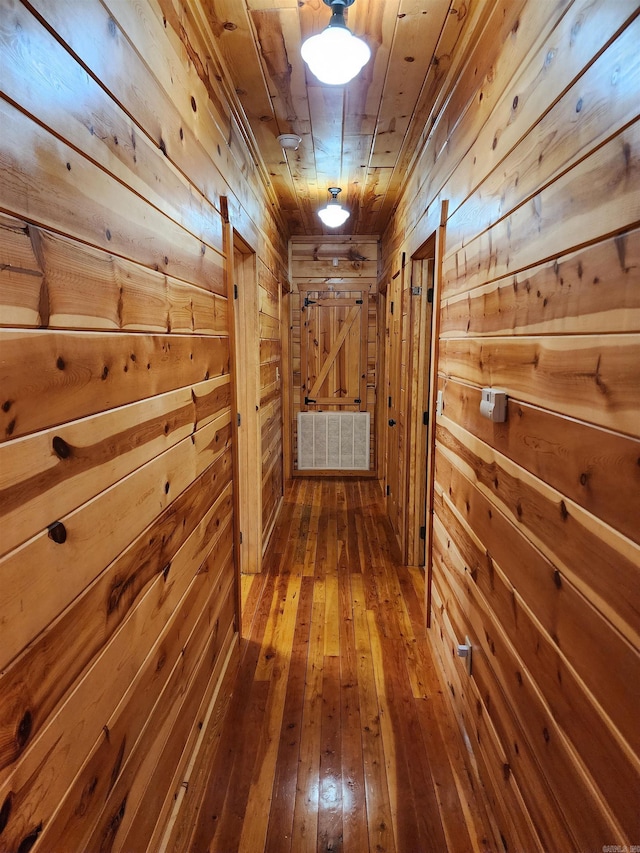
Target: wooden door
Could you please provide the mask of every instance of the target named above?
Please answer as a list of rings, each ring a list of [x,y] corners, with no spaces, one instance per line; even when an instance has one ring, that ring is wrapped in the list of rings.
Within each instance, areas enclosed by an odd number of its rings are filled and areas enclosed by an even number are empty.
[[[414,258],[411,266],[404,266],[388,286],[387,297],[386,355],[387,359],[386,383],[387,409],[385,414],[386,442],[386,482],[387,510],[403,560],[410,565],[425,565],[424,545],[426,533],[426,467],[429,373],[429,355],[431,332],[432,257],[433,239],[422,248],[420,258]]]
[[[433,247],[436,240],[432,239],[422,251],[430,257],[413,260],[411,269],[410,314],[408,334],[410,354],[408,377],[408,396],[407,463],[406,562],[410,565],[425,566],[427,452],[427,438],[429,387],[429,375],[433,287]]]
[[[428,408],[428,427],[426,473],[426,530],[425,553],[425,604],[426,626],[431,627],[431,591],[433,568],[433,528],[435,477],[436,406],[437,402],[438,352],[440,322],[440,294],[442,279],[442,261],[445,244],[445,234],[448,211],[448,200],[441,202],[441,224],[433,236],[433,266],[431,281],[433,287],[429,365]]]
[[[385,424],[386,440],[386,495],[388,515],[399,543],[402,541],[402,520],[403,496],[401,465],[401,363],[402,341],[402,299],[401,276],[397,276],[390,282],[387,293],[386,357],[386,379],[387,407]]]
[[[368,326],[368,289],[340,291],[309,286],[300,288],[301,308],[301,410],[349,410],[366,411],[367,342]]]

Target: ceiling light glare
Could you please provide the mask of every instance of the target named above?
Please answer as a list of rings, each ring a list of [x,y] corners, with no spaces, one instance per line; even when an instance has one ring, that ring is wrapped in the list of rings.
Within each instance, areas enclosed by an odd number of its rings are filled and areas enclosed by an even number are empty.
[[[301,47],[302,58],[308,65],[310,70],[319,81],[331,85],[343,85],[355,77],[369,60],[371,55],[368,45],[361,39],[353,35],[344,22],[344,7],[350,5],[354,1],[336,0],[332,3],[328,0],[323,1],[332,8],[332,16],[329,24],[323,32],[307,39]]]

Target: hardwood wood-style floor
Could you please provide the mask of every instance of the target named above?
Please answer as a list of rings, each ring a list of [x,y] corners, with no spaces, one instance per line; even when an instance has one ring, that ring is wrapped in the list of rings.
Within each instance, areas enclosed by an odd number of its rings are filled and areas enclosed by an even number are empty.
[[[499,850],[481,793],[473,788],[468,757],[424,639],[422,572],[400,566],[377,483],[369,480],[296,480],[287,492],[261,575],[242,578],[243,626],[241,642],[226,677],[166,850],[196,853],[306,853],[328,851],[351,853],[482,853]]]

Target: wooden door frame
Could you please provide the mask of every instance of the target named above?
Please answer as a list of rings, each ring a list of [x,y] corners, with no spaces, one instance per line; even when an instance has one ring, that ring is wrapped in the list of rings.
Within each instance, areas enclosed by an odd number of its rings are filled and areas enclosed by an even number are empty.
[[[281,295],[281,320],[280,324],[282,349],[281,370],[282,396],[283,459],[283,471],[284,487],[293,478],[293,438],[292,433],[293,399],[292,332],[293,325],[292,316],[292,296],[291,291],[283,291]]]
[[[449,201],[444,199],[441,203],[439,224],[436,232],[435,255],[433,278],[434,297],[433,295],[429,382],[429,420],[427,446],[426,518],[425,567],[425,622],[427,628],[431,627],[431,593],[433,570],[433,529],[435,473],[436,427],[436,408],[438,387],[438,369],[442,280],[442,264],[446,243],[446,227]]]
[[[376,433],[377,439],[375,443],[374,466],[375,474],[382,490],[386,479],[386,447],[387,433],[382,428],[387,410],[387,401],[385,393],[380,393],[380,389],[387,391],[387,354],[386,349],[387,307],[387,292],[388,286],[386,281],[381,281],[377,295],[376,340],[376,383],[378,387],[376,395],[374,415],[376,424]]]
[[[240,468],[238,446],[238,431],[236,414],[238,410],[237,391],[237,373],[238,357],[236,333],[236,308],[234,297],[233,228],[230,223],[227,213],[227,197],[221,197],[221,205],[224,211],[223,220],[223,247],[225,259],[224,269],[225,287],[227,302],[229,349],[229,371],[231,375],[230,388],[230,411],[232,438],[232,510],[234,582],[235,604],[235,629],[240,635],[242,631],[242,609],[240,547],[240,520],[238,486],[240,479]]]
[[[440,312],[441,267],[445,243],[445,228],[449,202],[443,200],[438,219],[434,217],[432,233],[411,256],[411,275],[427,260],[433,259],[432,274],[433,298],[430,304],[426,293],[411,295],[412,302],[407,321],[409,325],[408,391],[404,406],[405,449],[404,465],[399,486],[402,493],[399,499],[404,501],[403,512],[396,512],[401,529],[397,533],[402,561],[409,565],[421,565],[422,539],[419,529],[424,526],[424,561],[426,576],[425,588],[427,624],[430,624],[433,525],[433,494],[435,474],[435,461],[434,456],[436,428],[437,364]],[[404,272],[404,262],[397,271],[381,288],[385,296],[385,320],[381,330],[384,334],[384,387],[387,404],[394,362],[391,356],[391,341],[387,334],[391,328],[389,320],[393,291],[393,282]],[[378,411],[379,422],[384,431],[384,459],[379,466],[383,484],[388,484],[390,428],[387,423],[389,415],[387,406],[383,405]],[[424,420],[426,411],[427,415],[426,436]],[[407,290],[402,284],[400,292]],[[391,516],[387,500],[387,513]]]
[[[435,232],[411,258],[411,310],[409,322],[410,343],[408,412],[407,439],[405,562],[413,566],[425,565],[427,453],[429,398],[429,384],[428,380],[432,319],[432,303],[429,297],[433,276],[433,266],[435,262]]]
[[[237,547],[239,571],[246,574],[260,573],[262,565],[262,463],[260,424],[260,384],[259,380],[260,348],[255,344],[260,340],[258,287],[256,252],[235,230],[231,228],[230,261],[231,287],[230,291],[233,304],[234,354],[235,438],[237,450],[237,479],[234,490],[234,500],[238,521]]]
[[[433,258],[434,234],[412,257],[409,264],[404,253],[398,270],[389,280],[395,311],[386,311],[385,334],[385,356],[388,360],[385,372],[385,386],[387,405],[384,415],[386,464],[385,481],[388,486],[392,443],[404,449],[398,456],[396,495],[391,484],[391,496],[387,496],[387,510],[396,534],[402,561],[408,565],[419,566],[424,564],[422,531],[426,536],[425,511],[427,424],[423,416],[428,410],[428,377],[431,313],[426,277],[422,275],[424,262]],[[398,339],[394,343],[392,333],[394,321],[398,329]],[[387,420],[393,415],[397,426],[390,427]]]
[[[392,501],[389,500],[389,475],[392,440],[399,446],[401,392],[402,326],[402,285],[403,265],[391,275],[385,289],[386,293],[384,326],[385,338],[385,360],[384,383],[386,405],[383,405],[381,423],[384,430],[384,452],[385,456],[384,473],[384,484],[386,488],[385,502],[387,514],[391,520],[393,529],[396,535],[399,549],[403,550],[403,525],[399,525],[396,531],[399,514],[398,508],[404,492],[402,472],[397,470],[398,482],[398,493],[393,495]],[[393,327],[396,322],[400,323],[397,345],[393,343]],[[390,417],[395,413],[396,426],[392,428],[389,423]],[[396,507],[394,519],[390,510],[394,500]],[[398,281],[400,281],[400,287],[398,292]]]

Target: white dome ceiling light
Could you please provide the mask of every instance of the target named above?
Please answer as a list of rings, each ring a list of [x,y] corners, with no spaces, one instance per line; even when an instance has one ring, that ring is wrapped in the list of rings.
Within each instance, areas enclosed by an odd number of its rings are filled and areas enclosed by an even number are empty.
[[[341,188],[335,187],[330,187],[328,191],[331,195],[331,199],[328,201],[326,206],[317,211],[318,215],[322,221],[327,227],[334,228],[341,226],[347,220],[350,215],[349,211],[343,208],[337,199],[337,195],[341,192]]]
[[[344,18],[344,9],[352,5],[355,0],[324,0],[325,4],[331,7],[332,15],[327,28],[320,33],[305,40],[301,48],[301,54],[303,59],[320,82],[335,85],[342,85],[354,78],[369,60],[371,52],[367,44],[361,39],[353,35],[346,25]]]
[[[291,150],[293,151],[298,150],[300,144],[302,140],[301,137],[293,133],[282,133],[277,138],[279,143],[284,150]]]

